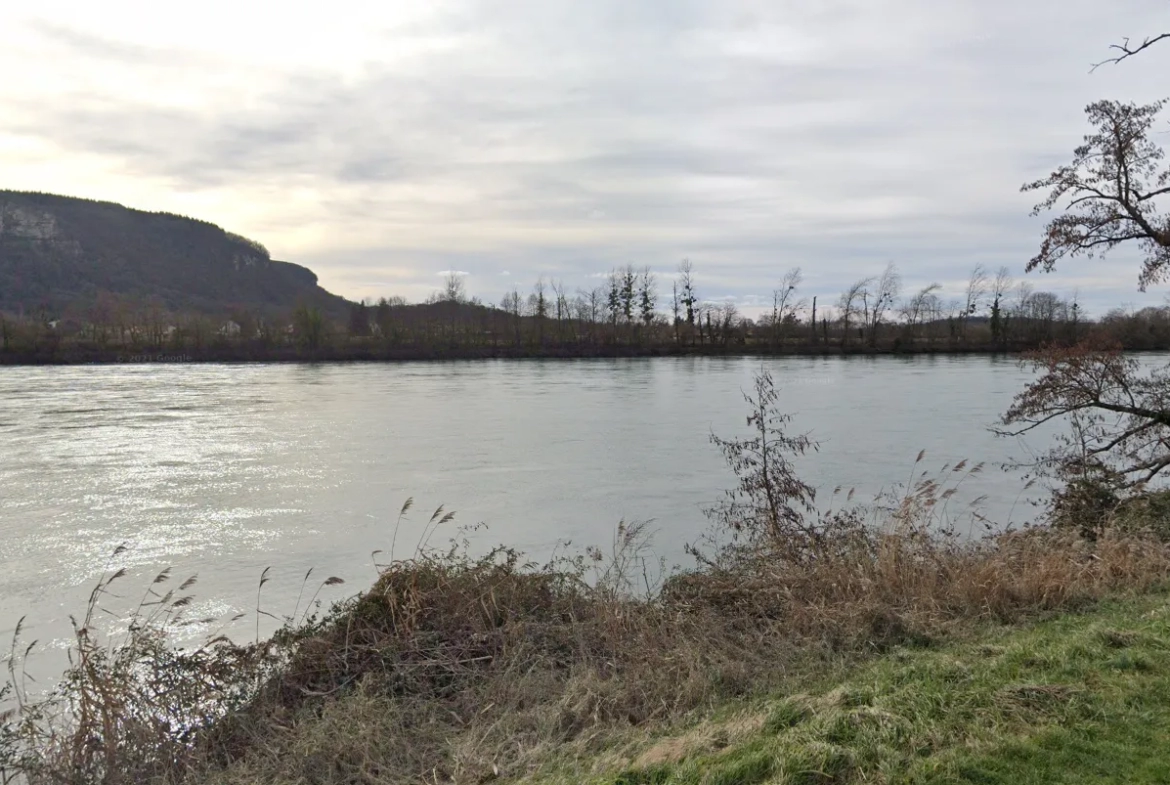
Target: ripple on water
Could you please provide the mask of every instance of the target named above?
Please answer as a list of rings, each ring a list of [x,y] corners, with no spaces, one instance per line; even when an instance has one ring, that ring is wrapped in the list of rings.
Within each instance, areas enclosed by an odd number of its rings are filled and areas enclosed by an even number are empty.
[[[136,596],[161,568],[201,575],[197,596],[212,610],[254,609],[257,574],[268,565],[293,577],[266,585],[266,600],[281,608],[294,606],[299,577],[311,566],[360,585],[371,577],[370,551],[388,547],[399,509],[409,495],[419,503],[403,523],[397,542],[417,542],[434,507],[458,511],[458,521],[486,522],[489,529],[472,535],[476,547],[502,542],[539,548],[570,535],[578,544],[608,545],[618,520],[664,520],[659,546],[667,559],[682,561],[682,543],[695,540],[709,525],[701,510],[731,484],[724,463],[708,440],[711,432],[736,433],[744,429],[741,394],[761,360],[665,359],[553,363],[503,362],[383,365],[182,365],[2,369],[0,394],[0,632],[28,613],[42,641],[69,636],[68,614],[82,611],[95,578],[118,565],[131,570],[121,591]],[[801,464],[801,471],[827,494],[834,485],[857,486],[860,499],[909,477],[918,449],[927,449],[927,469],[963,458],[997,465],[1012,456],[1013,444],[985,432],[1026,376],[1013,364],[970,358],[864,361],[793,358],[764,362],[790,384],[782,387],[783,405],[825,446]],[[1026,506],[1015,479],[987,470],[963,492],[991,495],[993,520]],[[114,549],[125,542],[131,549],[111,560]],[[825,383],[796,383],[811,374]]]

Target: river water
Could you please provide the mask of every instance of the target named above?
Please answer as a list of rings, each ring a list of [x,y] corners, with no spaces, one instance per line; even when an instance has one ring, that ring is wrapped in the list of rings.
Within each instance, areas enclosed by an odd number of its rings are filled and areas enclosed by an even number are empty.
[[[396,536],[397,557],[412,553],[433,510],[442,504],[457,517],[432,536],[431,544],[445,544],[461,524],[487,524],[469,535],[474,550],[505,542],[543,558],[566,539],[576,548],[609,544],[618,521],[654,519],[655,549],[670,562],[684,562],[683,545],[699,538],[709,524],[702,511],[735,481],[708,436],[744,433],[746,410],[741,394],[762,364],[773,373],[794,430],[809,432],[821,449],[800,462],[800,473],[826,497],[838,485],[865,499],[912,476],[918,451],[926,451],[918,472],[963,460],[986,463],[983,473],[964,482],[951,507],[961,526],[964,504],[986,494],[981,514],[1001,524],[1035,516],[1018,474],[999,467],[1044,445],[997,437],[988,430],[1031,374],[1009,358],[969,357],[749,359],[691,358],[566,361],[495,361],[351,365],[150,365],[0,369],[0,640],[7,641],[19,617],[27,614],[25,640],[61,641],[101,574],[125,566],[121,598],[107,598],[118,613],[136,605],[151,577],[170,566],[176,581],[198,573],[192,617],[250,614],[227,630],[249,638],[254,635],[257,583],[264,568],[272,567],[259,605],[277,616],[291,613],[308,568],[315,569],[305,594],[334,574],[348,582],[321,595],[330,599],[362,589],[374,579],[373,550],[389,554],[399,508],[409,496],[416,502]]]

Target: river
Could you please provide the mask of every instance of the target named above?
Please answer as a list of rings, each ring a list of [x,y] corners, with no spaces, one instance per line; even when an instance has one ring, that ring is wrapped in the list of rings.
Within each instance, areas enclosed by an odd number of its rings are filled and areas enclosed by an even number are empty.
[[[950,507],[959,525],[980,528],[963,517],[966,503],[983,495],[982,514],[1001,525],[1036,515],[1018,474],[999,467],[1044,445],[997,437],[988,430],[1031,374],[1012,358],[925,356],[907,358],[685,358],[323,365],[212,365],[174,364],[0,369],[0,640],[8,640],[19,617],[28,616],[25,638],[60,643],[96,580],[108,570],[125,567],[120,596],[106,599],[120,614],[136,604],[152,576],[170,566],[176,582],[198,573],[192,617],[250,614],[227,631],[250,638],[255,632],[256,592],[262,570],[272,567],[261,597],[261,609],[278,616],[292,612],[307,569],[314,569],[306,594],[331,575],[347,581],[321,595],[330,599],[365,588],[375,576],[374,560],[388,558],[399,509],[409,496],[416,502],[396,535],[396,556],[411,554],[432,511],[441,504],[457,516],[430,537],[433,545],[445,544],[462,525],[486,524],[467,535],[474,550],[505,542],[543,559],[566,539],[571,550],[610,543],[617,522],[653,519],[655,549],[670,562],[684,562],[683,544],[697,540],[710,525],[702,510],[735,482],[709,436],[743,434],[747,411],[741,395],[761,365],[772,371],[794,431],[808,432],[821,448],[798,464],[824,501],[836,486],[856,489],[856,500],[963,459],[986,464],[983,473],[965,481]],[[265,615],[262,633],[275,624]]]

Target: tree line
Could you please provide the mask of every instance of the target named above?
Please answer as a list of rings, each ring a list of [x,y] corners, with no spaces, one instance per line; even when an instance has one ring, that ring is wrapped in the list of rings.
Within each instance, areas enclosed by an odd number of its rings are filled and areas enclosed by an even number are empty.
[[[905,292],[898,268],[891,262],[878,274],[860,277],[831,298],[805,295],[802,269],[796,266],[782,273],[766,307],[749,319],[733,301],[703,298],[693,263],[684,259],[664,282],[651,268],[629,265],[611,270],[597,286],[570,291],[560,280],[540,278],[525,292],[513,287],[494,305],[468,295],[465,278],[453,272],[425,302],[411,303],[398,296],[352,303],[343,319],[305,301],[288,312],[235,308],[216,315],[171,312],[156,300],[142,300],[106,293],[58,318],[46,310],[24,315],[0,314],[0,354],[10,360],[103,359],[131,352],[169,352],[197,358],[290,359],[306,356],[371,359],[417,357],[711,353],[833,353],[971,351],[1020,351],[1048,344],[1071,344],[1091,335],[1107,336],[1131,349],[1170,349],[1170,307],[1154,307],[1135,312],[1113,311],[1096,320],[1086,319],[1076,294],[1068,299],[1013,279],[1005,267],[992,272],[977,264],[957,296],[946,296],[937,282]]]
[[[901,276],[892,262],[878,275],[861,277],[827,302],[802,294],[803,274],[798,266],[785,272],[771,294],[770,305],[749,319],[731,299],[711,300],[701,297],[693,264],[685,259],[663,287],[652,268],[627,266],[609,271],[600,285],[570,292],[561,281],[539,278],[526,294],[515,287],[493,306],[467,294],[464,278],[451,273],[442,289],[417,306],[397,297],[352,304],[348,324],[333,338],[377,345],[428,347],[505,347],[554,350],[569,347],[681,350],[748,350],[779,353],[815,351],[1019,351],[1050,343],[1074,343],[1092,333],[1105,333],[1135,348],[1170,348],[1170,307],[1151,307],[1133,313],[1115,309],[1099,320],[1086,319],[1077,294],[1067,298],[1048,291],[1037,291],[1028,281],[1014,281],[1006,267],[992,273],[979,264],[971,272],[959,297],[946,297],[937,282],[904,293]]]

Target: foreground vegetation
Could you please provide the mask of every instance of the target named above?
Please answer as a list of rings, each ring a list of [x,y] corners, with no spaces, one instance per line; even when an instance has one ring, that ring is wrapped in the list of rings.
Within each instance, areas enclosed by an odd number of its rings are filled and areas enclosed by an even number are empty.
[[[1074,533],[1037,530],[969,546],[908,530],[869,535],[849,525],[828,536],[816,558],[754,548],[666,581],[662,589],[637,599],[630,592],[642,566],[628,557],[638,530],[623,530],[616,565],[590,585],[573,569],[525,566],[509,551],[476,560],[452,554],[421,556],[387,567],[374,587],[331,615],[256,646],[237,647],[223,640],[188,652],[169,650],[158,636],[162,625],[143,625],[121,646],[99,644],[87,624],[78,635],[75,669],[50,701],[29,701],[0,735],[0,766],[33,782],[353,783],[479,782],[502,777],[567,782],[861,782],[960,774],[972,781],[1012,781],[1013,772],[1082,763],[1071,755],[1077,740],[1106,726],[1095,739],[1121,774],[1137,777],[1137,753],[1164,720],[1166,614],[1143,618],[1153,599],[1101,606],[1094,618],[1065,618],[1027,633],[1026,624],[1061,613],[1080,612],[1105,599],[1157,590],[1170,578],[1170,552],[1154,538],[1108,534],[1091,543]],[[1131,742],[1114,744],[1137,723],[1145,727]]]
[[[677,733],[633,742],[600,773],[570,762],[552,765],[529,782],[667,785],[856,782],[949,783],[1164,783],[1170,781],[1170,756],[1163,751],[1170,732],[1170,596],[1157,594],[1133,599],[1105,602],[1086,614],[1067,615],[1029,627],[990,627],[971,641],[942,647],[901,646],[843,678],[822,678],[815,688],[768,699],[704,720]],[[622,756],[634,762],[623,770],[613,766]]]

